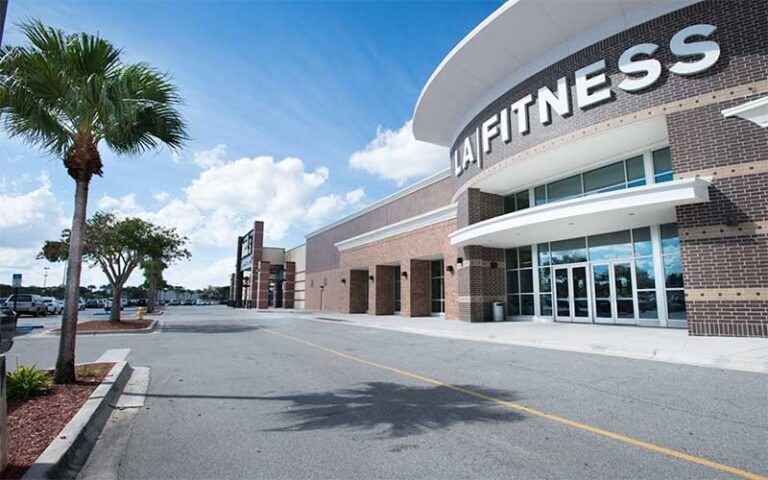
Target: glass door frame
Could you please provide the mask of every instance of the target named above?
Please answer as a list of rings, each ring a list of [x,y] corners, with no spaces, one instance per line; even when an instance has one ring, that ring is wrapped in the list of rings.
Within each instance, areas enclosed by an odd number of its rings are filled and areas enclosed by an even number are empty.
[[[555,322],[568,323],[593,323],[591,267],[588,261],[579,263],[551,265],[552,271],[551,275],[553,302],[553,317]],[[573,270],[577,268],[583,268],[585,272],[586,292],[586,303],[588,311],[587,316],[581,317],[575,315],[576,311],[574,288],[574,277]],[[568,294],[570,315],[566,317],[558,314],[557,274],[557,270],[566,270],[568,273]]]
[[[620,325],[630,325],[634,326],[639,324],[639,312],[635,264],[634,259],[618,259],[612,260],[590,262],[590,288],[591,298],[590,302],[592,307],[593,323],[597,324]],[[618,298],[616,286],[616,275],[615,271],[616,265],[623,265],[621,264],[630,266],[630,277],[632,284],[632,294],[633,316],[630,318],[623,318],[618,315]],[[597,317],[597,304],[598,298],[596,295],[594,279],[594,267],[607,266],[609,275],[609,298],[611,305],[612,317]]]

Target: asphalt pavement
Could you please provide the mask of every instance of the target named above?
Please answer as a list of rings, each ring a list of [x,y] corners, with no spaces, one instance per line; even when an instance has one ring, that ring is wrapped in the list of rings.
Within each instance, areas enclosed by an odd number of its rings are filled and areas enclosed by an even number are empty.
[[[768,475],[768,379],[765,375],[602,356],[425,336],[313,320],[309,315],[262,313],[215,306],[170,307],[156,333],[142,335],[78,336],[78,362],[93,361],[108,348],[131,348],[130,363],[152,368],[145,408],[135,416],[119,469],[119,478],[503,478],[698,478],[757,478]],[[28,335],[18,338],[8,357],[11,368],[16,361],[47,367],[55,362],[57,339]]]

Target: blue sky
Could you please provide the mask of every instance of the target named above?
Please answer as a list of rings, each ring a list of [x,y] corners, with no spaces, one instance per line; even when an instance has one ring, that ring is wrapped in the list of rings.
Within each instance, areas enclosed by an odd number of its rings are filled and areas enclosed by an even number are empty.
[[[237,232],[244,233],[255,217],[267,221],[268,244],[290,247],[302,243],[304,234],[449,164],[443,150],[412,140],[408,124],[419,93],[435,67],[458,41],[499,6],[499,2],[272,2],[155,1],[151,2],[10,0],[4,41],[7,45],[24,42],[14,24],[31,17],[64,30],[97,33],[123,48],[126,62],[145,62],[171,73],[185,100],[183,109],[192,139],[179,157],[166,150],[131,158],[117,158],[104,148],[105,177],[93,180],[88,210],[107,209],[175,226],[192,240],[193,260],[168,271],[169,281],[193,287],[227,283]],[[41,283],[43,264],[30,258],[43,238],[50,238],[70,221],[73,185],[59,161],[1,134],[0,199],[19,213],[0,222],[0,283],[14,271],[22,271],[31,283]],[[101,273],[86,272],[83,283],[105,283]]]

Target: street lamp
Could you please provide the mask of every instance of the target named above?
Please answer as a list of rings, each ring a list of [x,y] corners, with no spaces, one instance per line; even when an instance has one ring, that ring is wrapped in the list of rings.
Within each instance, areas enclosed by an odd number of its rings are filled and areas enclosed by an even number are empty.
[[[44,279],[43,290],[44,292],[47,284],[48,269],[49,270],[50,268],[48,267],[44,267]]]

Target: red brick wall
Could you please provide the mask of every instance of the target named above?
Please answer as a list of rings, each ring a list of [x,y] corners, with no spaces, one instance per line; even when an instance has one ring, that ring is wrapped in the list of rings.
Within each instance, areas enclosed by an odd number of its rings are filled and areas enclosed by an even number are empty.
[[[720,111],[753,99],[749,97],[706,106],[667,116],[673,167],[677,179],[700,175],[714,178],[710,192],[710,202],[677,207],[677,215],[683,263],[689,333],[695,335],[768,336],[768,130],[740,118],[724,118]]]
[[[411,306],[411,297],[410,290],[412,284],[411,259],[444,258],[445,265],[456,265],[456,250],[450,246],[448,235],[456,229],[456,220],[451,220],[385,239],[357,248],[347,250],[341,253],[340,268],[307,274],[307,309],[320,309],[320,289],[323,279],[329,279],[328,285],[323,292],[323,309],[330,311],[347,311],[344,305],[348,301],[350,289],[349,282],[345,284],[341,282],[342,278],[349,278],[350,271],[357,269],[367,269],[374,273],[377,266],[393,266],[399,263],[402,272],[407,272],[408,278],[401,278],[401,315],[406,316],[414,316]],[[458,319],[457,274],[445,273],[446,318]],[[428,297],[426,313],[420,303],[415,312],[420,315],[429,315]],[[428,284],[425,295],[429,295]]]

